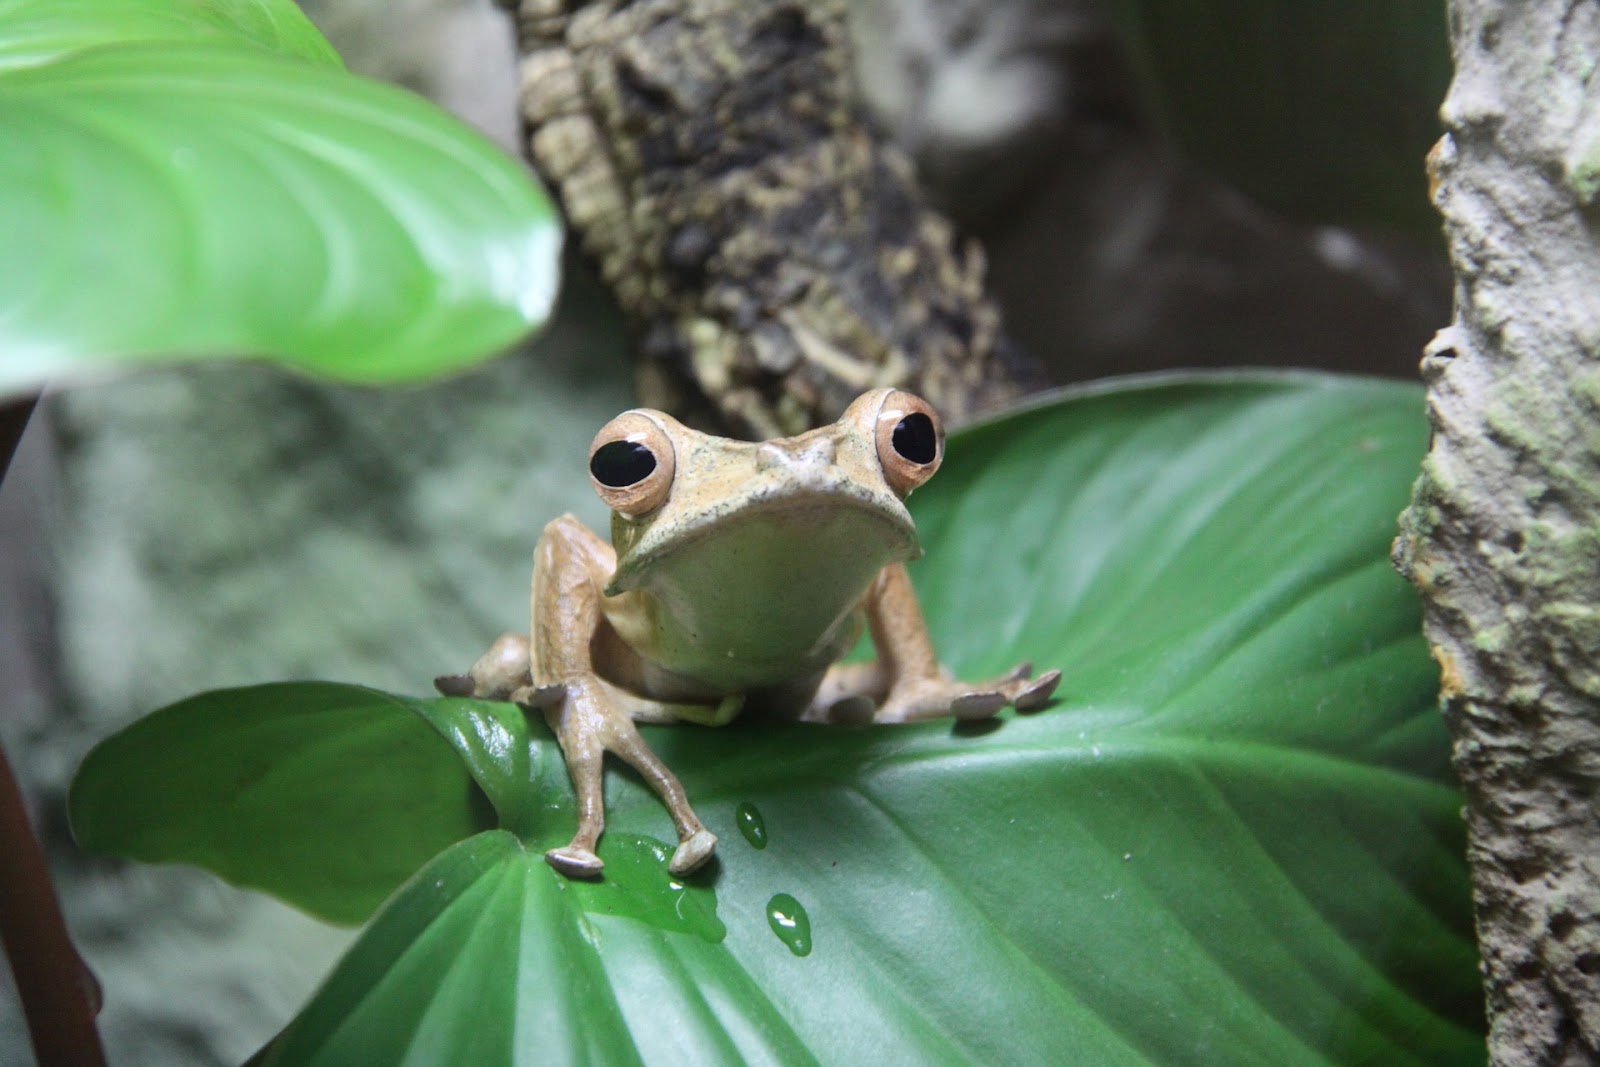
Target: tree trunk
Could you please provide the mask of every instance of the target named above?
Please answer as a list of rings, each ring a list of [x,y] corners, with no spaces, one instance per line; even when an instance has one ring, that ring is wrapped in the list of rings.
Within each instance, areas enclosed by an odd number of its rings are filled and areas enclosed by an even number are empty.
[[[1437,335],[1422,362],[1434,439],[1396,545],[1396,561],[1424,597],[1427,632],[1442,673],[1442,706],[1453,737],[1455,764],[1465,790],[1479,938],[1484,962],[1493,1064],[1600,1064],[1600,593],[1600,153],[1600,4],[1592,0],[1454,0],[1449,9],[1457,74],[1442,111],[1447,132],[1429,158],[1457,278],[1455,321]]]

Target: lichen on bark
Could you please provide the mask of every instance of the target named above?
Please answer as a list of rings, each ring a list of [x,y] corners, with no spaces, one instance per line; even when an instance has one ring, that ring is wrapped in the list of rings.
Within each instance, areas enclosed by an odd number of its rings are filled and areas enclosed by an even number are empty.
[[[1595,157],[1600,135],[1600,7],[1594,0],[1454,0],[1449,10],[1456,75],[1442,112],[1447,132],[1429,158],[1457,280],[1455,318],[1430,344],[1422,365],[1434,438],[1396,544],[1396,562],[1423,594],[1427,634],[1441,668],[1441,698],[1464,791],[1494,1064],[1600,1064],[1600,517],[1600,185]]]

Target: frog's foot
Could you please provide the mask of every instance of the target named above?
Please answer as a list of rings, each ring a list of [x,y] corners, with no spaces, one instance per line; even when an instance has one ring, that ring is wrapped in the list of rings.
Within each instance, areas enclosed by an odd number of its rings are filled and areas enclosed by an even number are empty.
[[[443,675],[434,680],[435,687],[443,695],[453,697],[473,697],[492,700],[514,699],[514,694],[530,684],[530,667],[529,638],[526,634],[508,633],[503,635],[477,660],[466,674]]]
[[[966,721],[990,718],[1007,706],[1014,706],[1020,711],[1036,710],[1047,701],[1060,681],[1060,671],[1049,671],[1037,678],[1031,678],[1031,664],[1023,663],[1004,675],[979,683],[966,682],[942,676],[904,679],[894,685],[874,716],[874,722],[894,723],[919,721],[948,715]]]
[[[701,867],[713,856],[717,842],[717,837],[708,830],[703,828],[681,841],[669,863],[669,872],[675,875],[682,876],[689,875]]]
[[[546,863],[569,878],[598,878],[605,864],[591,849],[575,844],[570,844],[559,848],[548,850],[545,854]]]

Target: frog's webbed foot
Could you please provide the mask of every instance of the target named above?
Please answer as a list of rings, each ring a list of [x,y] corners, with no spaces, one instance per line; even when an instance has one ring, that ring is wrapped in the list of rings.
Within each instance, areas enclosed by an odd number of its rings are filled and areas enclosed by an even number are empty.
[[[894,684],[873,717],[873,721],[883,723],[914,722],[948,715],[960,720],[979,720],[992,717],[1007,705],[1022,711],[1036,710],[1048,701],[1060,680],[1060,671],[1053,670],[1033,679],[1031,664],[1023,663],[1004,675],[981,682],[967,682],[941,675],[903,678]]]
[[[542,709],[563,750],[578,802],[578,829],[568,845],[547,851],[546,860],[551,866],[572,878],[595,877],[604,867],[594,850],[604,826],[603,763],[605,752],[613,752],[634,768],[666,804],[678,834],[679,844],[668,866],[674,875],[687,875],[702,866],[714,853],[717,839],[694,814],[681,783],[644,741],[626,707],[619,706],[612,693],[620,691],[593,674],[584,674],[560,683],[523,687],[515,693],[516,700]]]

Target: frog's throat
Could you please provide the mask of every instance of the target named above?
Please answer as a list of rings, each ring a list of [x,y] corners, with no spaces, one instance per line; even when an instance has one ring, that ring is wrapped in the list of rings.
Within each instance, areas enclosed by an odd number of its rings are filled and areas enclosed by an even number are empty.
[[[733,543],[762,523],[771,531],[788,525],[803,526],[807,518],[843,509],[877,526],[871,536],[843,539],[833,546],[810,540],[802,546],[807,549],[877,556],[876,567],[920,558],[923,554],[915,525],[903,503],[893,495],[834,493],[792,493],[766,501],[744,501],[735,513],[712,510],[666,530],[657,528],[650,519],[638,523],[614,514],[611,534],[618,558],[617,568],[604,591],[607,596],[648,585],[652,572],[669,565],[673,556],[691,552],[711,537]],[[826,538],[828,523],[819,524],[819,538]]]

